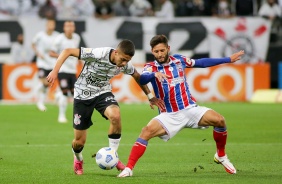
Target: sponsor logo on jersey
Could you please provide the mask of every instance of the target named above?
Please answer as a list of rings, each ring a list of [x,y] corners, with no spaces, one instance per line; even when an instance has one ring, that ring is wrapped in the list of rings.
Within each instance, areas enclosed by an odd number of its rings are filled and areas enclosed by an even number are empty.
[[[113,96],[109,96],[111,97],[107,97],[105,100],[106,102],[111,101],[112,102],[116,102],[116,101]]]

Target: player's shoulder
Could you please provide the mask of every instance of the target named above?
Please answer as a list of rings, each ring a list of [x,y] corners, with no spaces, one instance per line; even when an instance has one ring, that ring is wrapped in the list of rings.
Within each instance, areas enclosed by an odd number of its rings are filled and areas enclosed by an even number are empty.
[[[170,56],[174,58],[176,59],[179,59],[186,58],[186,56],[179,54],[174,54]]]
[[[175,62],[187,62],[185,61],[189,60],[191,59],[183,55],[179,54],[174,54],[170,56],[170,59],[174,61]]]
[[[65,34],[63,33],[59,33],[56,37],[56,39],[64,39],[65,38]]]
[[[37,37],[41,37],[45,35],[45,32],[44,31],[40,31],[36,33],[35,36]]]
[[[93,52],[99,52],[107,54],[108,53],[112,50],[114,49],[110,47],[98,47],[96,48],[92,48]]]
[[[145,66],[150,66],[153,67],[151,66],[156,66],[156,63],[153,61],[152,61],[145,63],[144,67]]]
[[[153,60],[152,62],[147,62],[144,66],[143,72],[151,72],[155,69],[153,68],[156,68],[156,64]]]
[[[53,35],[59,36],[58,35],[61,33],[57,31],[53,31]]]
[[[76,33],[73,33],[73,37],[76,39],[80,39],[80,35]]]

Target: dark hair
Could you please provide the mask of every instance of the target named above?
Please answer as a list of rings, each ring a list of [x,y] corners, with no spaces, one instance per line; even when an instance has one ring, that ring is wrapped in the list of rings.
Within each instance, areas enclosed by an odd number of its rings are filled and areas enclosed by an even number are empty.
[[[134,56],[135,52],[135,46],[133,42],[129,40],[123,40],[118,44],[117,48],[121,50],[121,53],[122,51],[125,55]]]
[[[164,35],[157,35],[155,36],[151,39],[150,44],[151,48],[154,48],[156,45],[161,44],[161,43],[166,45],[167,47],[168,45],[168,40],[166,36]]]

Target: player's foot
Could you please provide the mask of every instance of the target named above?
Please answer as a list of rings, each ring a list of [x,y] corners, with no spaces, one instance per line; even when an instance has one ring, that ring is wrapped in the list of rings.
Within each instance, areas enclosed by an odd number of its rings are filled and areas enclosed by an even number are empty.
[[[127,167],[116,177],[121,177],[119,178],[124,177],[131,177],[133,175],[133,171],[129,168]]]
[[[47,108],[46,107],[43,103],[38,102],[37,104],[37,108],[41,111],[44,111],[42,112],[46,111]]]
[[[231,174],[236,174],[236,170],[235,168],[228,158],[227,155],[223,156],[224,157],[219,157],[217,153],[216,153],[214,157],[214,162],[218,164],[222,164],[224,167],[226,171],[227,172]]]
[[[117,165],[116,166],[117,170],[120,171],[124,170],[125,169],[125,165],[119,160]]]
[[[65,116],[59,116],[58,121],[60,123],[67,123],[67,120]]]
[[[84,174],[83,173],[83,161],[80,161],[75,158],[77,157],[74,157],[74,170],[75,174],[80,175]]]

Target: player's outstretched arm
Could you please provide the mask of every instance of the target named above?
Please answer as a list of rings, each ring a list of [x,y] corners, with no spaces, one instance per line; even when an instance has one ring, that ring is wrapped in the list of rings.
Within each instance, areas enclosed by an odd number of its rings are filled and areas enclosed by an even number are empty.
[[[69,56],[79,57],[79,55],[80,49],[75,49],[71,48],[73,49],[67,49],[63,50],[61,54],[59,56],[57,60],[56,64],[53,69],[46,78],[49,83],[51,83],[51,87],[52,86],[57,78],[58,74],[59,71],[61,67],[65,61]]]
[[[235,53],[230,56],[231,62],[232,63],[237,61],[240,60],[242,55],[244,55],[244,50],[240,50],[240,51]]]
[[[232,63],[237,61],[240,60],[242,55],[244,55],[244,50],[242,50],[233,54],[229,57],[217,58],[205,58],[193,60],[195,61],[194,65],[185,66],[188,67],[196,67],[203,68],[210,67],[218,65],[225,63]]]

